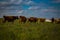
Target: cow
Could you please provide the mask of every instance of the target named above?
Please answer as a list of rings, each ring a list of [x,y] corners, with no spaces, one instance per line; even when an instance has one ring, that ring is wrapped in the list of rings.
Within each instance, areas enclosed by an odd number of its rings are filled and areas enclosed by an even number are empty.
[[[51,19],[52,23],[54,23],[54,18]]]
[[[37,22],[38,20],[39,19],[35,17],[31,17],[27,20],[30,22]]]
[[[40,18],[40,22],[45,22],[45,18]]]
[[[14,16],[14,19],[19,19],[18,16]]]
[[[51,22],[51,20],[50,19],[46,19],[45,22]]]
[[[55,18],[54,23],[58,23],[56,24],[60,23],[60,19],[56,19]]]
[[[20,22],[21,22],[25,23],[27,20],[28,19],[24,16],[20,16],[19,19],[20,17]]]
[[[7,22],[6,21],[10,22],[14,22],[14,20],[18,19],[18,16],[3,16],[3,20],[4,18],[3,22]]]

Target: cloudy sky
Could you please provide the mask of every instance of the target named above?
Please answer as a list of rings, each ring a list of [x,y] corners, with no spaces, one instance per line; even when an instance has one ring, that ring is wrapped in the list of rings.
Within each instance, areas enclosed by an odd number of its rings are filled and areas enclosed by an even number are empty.
[[[12,15],[17,16],[15,15],[19,16],[21,15],[24,16],[29,17],[34,16],[32,17],[37,17],[50,18],[55,17],[56,18],[60,18],[60,0],[0,0],[0,17],[3,17],[3,15]]]

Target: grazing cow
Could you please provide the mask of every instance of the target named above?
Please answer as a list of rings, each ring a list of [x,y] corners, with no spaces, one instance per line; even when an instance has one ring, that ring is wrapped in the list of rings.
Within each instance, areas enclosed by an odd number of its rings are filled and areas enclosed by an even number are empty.
[[[58,20],[58,23],[60,23],[60,17]]]
[[[7,22],[6,21],[10,22],[14,22],[15,19],[18,19],[18,16],[3,16],[4,20],[3,22]]]
[[[45,22],[51,22],[51,20],[50,19],[46,19]]]
[[[25,23],[27,20],[28,19],[24,16],[20,16],[20,21]]]
[[[60,23],[60,19],[55,19],[54,22],[56,23]]]
[[[45,18],[40,18],[40,22],[45,22]]]
[[[30,17],[28,21],[33,22],[37,22],[38,20],[38,18],[34,17]]]
[[[51,19],[52,23],[54,23],[54,18]]]

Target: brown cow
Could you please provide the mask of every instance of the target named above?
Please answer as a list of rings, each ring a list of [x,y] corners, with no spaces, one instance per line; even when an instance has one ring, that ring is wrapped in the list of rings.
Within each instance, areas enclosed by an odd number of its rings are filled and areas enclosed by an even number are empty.
[[[3,22],[7,22],[6,21],[10,22],[14,22],[15,19],[18,19],[18,16],[3,16],[4,20]]]
[[[25,23],[27,20],[28,19],[24,16],[20,16],[20,21]]]
[[[37,22],[38,20],[38,18],[34,17],[30,17],[28,20],[28,21],[33,22]]]
[[[54,23],[58,23],[56,24],[60,23],[60,19],[56,19],[55,18]]]
[[[60,17],[58,20],[58,23],[60,23]]]
[[[45,18],[40,18],[40,22],[45,22]]]

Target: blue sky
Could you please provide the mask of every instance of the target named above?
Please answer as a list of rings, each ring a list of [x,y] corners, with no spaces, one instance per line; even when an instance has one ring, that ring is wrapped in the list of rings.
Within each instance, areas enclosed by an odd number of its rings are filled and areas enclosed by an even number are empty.
[[[50,18],[54,17],[55,18],[60,18],[60,0],[0,0],[0,17],[3,17],[3,15],[13,15],[14,17],[14,15],[18,16],[22,15],[28,17],[32,17],[30,16],[37,17]]]

